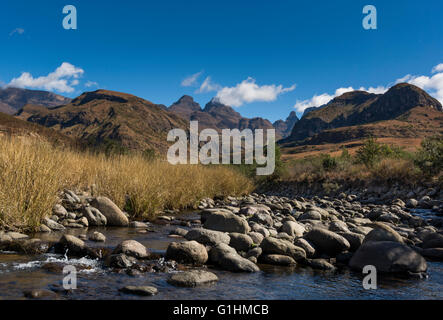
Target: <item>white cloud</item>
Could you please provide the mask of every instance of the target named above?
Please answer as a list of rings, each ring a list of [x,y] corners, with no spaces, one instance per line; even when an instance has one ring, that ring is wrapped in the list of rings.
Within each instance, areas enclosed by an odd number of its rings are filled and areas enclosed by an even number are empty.
[[[33,88],[42,89],[50,91],[54,90],[63,93],[67,93],[75,91],[74,86],[79,84],[78,78],[84,73],[84,70],[64,61],[55,71],[50,73],[46,76],[35,78],[28,72],[24,72],[17,78],[12,79],[8,86],[12,87],[27,88]]]
[[[441,63],[439,64],[432,69],[432,73],[443,72],[443,63]]]
[[[181,86],[186,87],[195,86],[197,83],[198,78],[202,75],[203,71],[199,71],[201,72],[198,72],[189,76],[182,80],[181,85]]]
[[[215,98],[221,103],[231,106],[238,107],[246,103],[257,102],[255,101],[266,102],[275,101],[279,95],[288,92],[295,90],[296,85],[286,88],[281,85],[263,85],[261,86],[257,85],[255,79],[249,77],[249,78],[245,80],[233,87],[226,87],[219,89]]]
[[[203,82],[200,87],[196,92],[197,93],[202,93],[214,91],[217,91],[221,89],[221,86],[217,84],[212,82],[212,80],[210,76],[208,76]]]
[[[324,93],[320,95],[315,95],[310,99],[305,100],[301,101],[297,101],[294,107],[298,112],[304,112],[307,108],[314,107],[318,107],[328,103],[333,99],[345,93],[357,90],[352,87],[343,87],[336,90],[334,94]],[[363,87],[357,89],[361,91],[365,91],[376,94],[381,94],[386,92],[388,89],[382,86],[376,87],[371,87],[367,89]]]
[[[85,87],[89,87],[87,88],[93,87],[97,87],[100,85],[96,82],[90,81],[88,81],[85,83]]]
[[[13,30],[9,33],[9,35],[10,37],[14,35],[14,34],[18,34],[20,35],[24,33],[26,31],[22,28],[17,28]]]

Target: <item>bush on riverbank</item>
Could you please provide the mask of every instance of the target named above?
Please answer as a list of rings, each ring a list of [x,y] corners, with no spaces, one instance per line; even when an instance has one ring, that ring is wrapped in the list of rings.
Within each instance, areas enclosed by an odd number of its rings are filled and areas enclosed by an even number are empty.
[[[150,218],[162,209],[181,209],[193,206],[202,198],[208,197],[244,194],[252,190],[252,184],[249,179],[228,167],[220,166],[182,165],[173,166],[164,161],[148,159],[142,155],[117,155],[95,154],[59,148],[38,139],[30,138],[0,137],[0,227],[6,227],[25,230],[35,229],[43,218],[49,214],[57,199],[57,194],[65,188],[84,190],[93,188],[95,194],[109,197],[120,207],[125,209],[133,217]]]
[[[287,163],[288,173],[282,180],[298,182],[341,181],[364,181],[368,184],[375,183],[388,183],[395,182],[413,185],[421,182],[442,180],[443,173],[443,137],[437,136],[423,140],[421,148],[414,153],[408,152],[397,146],[382,144],[378,143],[376,139],[370,138],[352,155],[344,148],[340,156],[334,157],[323,154],[293,161]]]

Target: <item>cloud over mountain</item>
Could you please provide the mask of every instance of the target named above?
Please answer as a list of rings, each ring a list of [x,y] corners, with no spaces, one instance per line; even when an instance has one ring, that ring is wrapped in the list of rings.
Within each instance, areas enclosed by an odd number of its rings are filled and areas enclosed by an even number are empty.
[[[47,75],[34,78],[32,74],[28,72],[24,72],[17,78],[12,79],[7,86],[12,87],[25,88],[38,89],[42,89],[50,91],[57,91],[63,93],[69,93],[75,91],[74,86],[79,84],[78,78],[84,74],[84,70],[73,65],[67,62],[63,62],[55,71],[50,73]]]

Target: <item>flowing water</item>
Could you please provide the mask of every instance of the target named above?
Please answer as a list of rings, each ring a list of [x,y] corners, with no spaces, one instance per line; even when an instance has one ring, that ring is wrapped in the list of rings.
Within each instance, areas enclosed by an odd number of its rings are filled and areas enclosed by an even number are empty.
[[[146,273],[135,276],[119,273],[111,272],[98,261],[84,258],[78,259],[68,259],[62,255],[48,254],[33,256],[21,255],[11,252],[0,252],[0,299],[24,299],[23,291],[34,289],[47,289],[59,292],[59,299],[232,299],[443,299],[443,262],[428,262],[430,278],[421,280],[417,279],[379,278],[377,290],[365,290],[362,286],[362,275],[348,270],[342,270],[335,272],[321,272],[299,267],[293,268],[260,265],[261,271],[254,274],[234,273],[210,269],[220,278],[216,284],[194,288],[178,288],[167,284],[168,273]],[[69,230],[71,234],[89,234],[97,230],[105,234],[107,238],[105,246],[113,249],[120,241],[130,239],[137,240],[154,252],[165,252],[169,242],[178,240],[168,238],[169,231],[175,226],[167,226],[155,225],[153,232],[142,234],[131,228],[90,228],[87,232],[83,230]],[[55,270],[48,271],[41,266],[51,262],[75,266],[79,269],[77,288],[66,294],[62,291],[63,272]],[[154,297],[140,297],[119,292],[118,289],[128,285],[154,285],[160,292]],[[36,235],[47,240],[58,240],[62,234],[52,233]],[[102,246],[104,245],[87,241],[89,246]]]

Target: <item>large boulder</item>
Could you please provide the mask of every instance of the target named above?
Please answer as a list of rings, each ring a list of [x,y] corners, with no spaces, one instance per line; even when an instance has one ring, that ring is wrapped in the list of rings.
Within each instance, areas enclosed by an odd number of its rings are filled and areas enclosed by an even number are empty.
[[[217,265],[222,269],[234,272],[255,272],[259,271],[258,266],[251,261],[247,259],[242,257],[237,253],[235,249],[225,244],[222,243],[210,249],[209,256],[211,262]]]
[[[120,208],[107,197],[97,197],[92,199],[91,206],[98,209],[100,213],[104,215],[107,221],[107,225],[112,226],[129,226],[129,221],[125,214],[119,209]]]
[[[424,237],[422,246],[424,249],[435,248],[443,248],[443,234],[435,233],[431,233]]]
[[[183,263],[196,264],[198,265],[206,263],[208,259],[208,254],[206,250],[205,246],[195,241],[188,241],[184,242],[174,242],[170,243],[167,249],[166,254],[166,258],[171,259]]]
[[[182,287],[195,287],[200,285],[209,284],[218,281],[218,277],[213,273],[207,271],[199,270],[193,270],[189,271],[176,273],[171,275],[167,281],[171,285]]]
[[[121,243],[114,249],[113,254],[118,254],[122,253],[128,256],[131,256],[137,258],[143,259],[149,257],[150,254],[146,247],[140,243],[134,240],[126,240]]]
[[[273,226],[273,220],[270,214],[266,212],[257,212],[248,220],[251,221],[252,221],[264,226],[271,227]]]
[[[296,222],[292,221],[288,221],[284,222],[281,228],[281,231],[286,233],[292,237],[296,237],[297,238],[302,237],[305,231],[305,227],[302,225]]]
[[[88,250],[84,241],[72,235],[64,234],[60,239],[56,247],[56,251],[60,253],[65,253],[69,256],[82,256],[87,255],[88,251]]]
[[[230,238],[230,242],[229,245],[234,248],[238,251],[243,251],[247,252],[250,248],[254,242],[253,241],[251,237],[245,234],[239,233],[231,233],[229,234]]]
[[[286,255],[291,257],[297,261],[304,260],[306,257],[306,252],[301,248],[296,246],[290,242],[282,239],[272,238],[274,237],[268,237],[263,240],[260,246],[262,249],[264,254],[273,254]]]
[[[373,224],[374,229],[366,235],[364,239],[364,243],[371,241],[393,241],[401,243],[403,243],[403,240],[400,234],[393,229],[389,226],[383,223],[377,222]]]
[[[313,243],[313,244],[318,251],[328,254],[330,256],[335,256],[341,252],[346,251],[350,249],[350,243],[343,237],[331,231],[321,228],[314,228],[305,234],[304,238]]]
[[[215,212],[207,216],[206,220],[204,224],[204,228],[224,232],[248,233],[251,230],[246,220],[230,212],[226,212],[218,211],[220,212]]]
[[[354,252],[355,251],[360,247],[364,240],[365,236],[361,234],[352,232],[338,232],[338,234],[345,238],[349,242],[350,246],[350,251]]]
[[[230,244],[230,239],[229,235],[223,232],[211,230],[200,228],[196,228],[191,230],[186,233],[185,238],[190,241],[194,240],[202,244],[207,245],[213,246],[221,243]]]
[[[391,241],[370,241],[363,244],[352,257],[349,263],[349,266],[354,269],[361,270],[368,265],[373,265],[378,272],[391,273],[424,273],[427,269],[427,265],[425,259],[418,253],[402,243]]]

